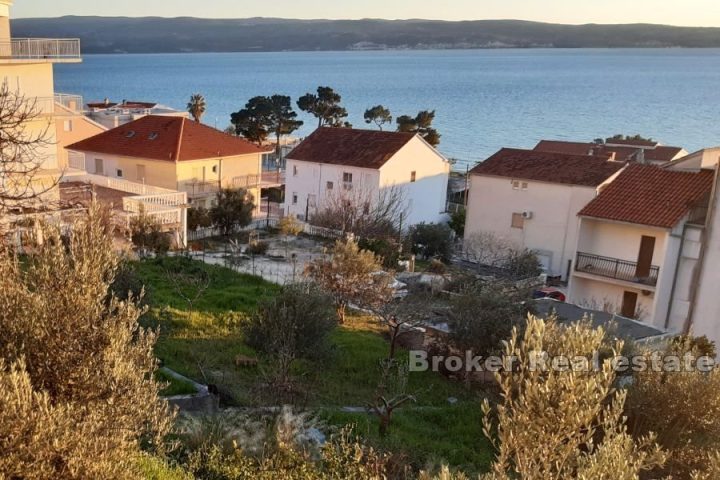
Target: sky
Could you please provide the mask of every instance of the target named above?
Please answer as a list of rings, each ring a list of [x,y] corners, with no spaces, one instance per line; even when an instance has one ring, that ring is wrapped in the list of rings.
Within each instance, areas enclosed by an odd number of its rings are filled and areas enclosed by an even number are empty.
[[[694,26],[720,26],[720,1],[716,0],[442,0],[205,0],[201,2],[194,0],[16,0],[11,14],[14,18],[33,17],[53,17],[65,15],[138,16],[161,16],[165,17],[190,16],[209,18],[243,18],[261,16],[265,17],[346,19],[371,18],[403,19],[414,18],[453,20],[496,19],[517,19],[571,24],[594,23],[651,23]]]

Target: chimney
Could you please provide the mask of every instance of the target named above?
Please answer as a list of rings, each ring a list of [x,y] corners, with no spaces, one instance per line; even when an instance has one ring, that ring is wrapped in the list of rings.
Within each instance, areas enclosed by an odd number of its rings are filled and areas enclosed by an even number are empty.
[[[8,41],[11,39],[10,16],[10,8],[13,4],[15,0],[0,0],[0,41]]]
[[[645,153],[644,149],[640,148],[637,152],[636,157],[637,163],[641,164],[645,164],[646,163],[645,158]]]

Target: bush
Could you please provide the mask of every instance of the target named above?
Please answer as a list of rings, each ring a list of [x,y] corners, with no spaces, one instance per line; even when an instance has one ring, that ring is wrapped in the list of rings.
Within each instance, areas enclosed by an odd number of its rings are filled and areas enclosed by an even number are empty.
[[[212,221],[209,210],[202,206],[188,208],[187,213],[187,226],[188,230],[196,230],[199,228],[207,228],[212,225]]]
[[[421,256],[426,259],[437,257],[445,263],[450,263],[452,254],[453,236],[453,232],[447,224],[421,223],[411,228],[409,236],[413,253]]]
[[[465,228],[466,218],[466,210],[461,210],[453,213],[451,215],[449,223],[449,227],[453,230],[458,237],[463,237]]]
[[[124,301],[128,301],[131,297],[135,302],[139,302],[144,306],[150,303],[149,295],[144,283],[138,274],[135,268],[131,263],[125,261],[120,263],[113,281],[110,286],[110,294],[119,300]]]
[[[266,241],[253,241],[247,246],[246,253],[250,255],[265,255],[269,249],[270,244]]]
[[[443,275],[447,272],[447,266],[442,262],[436,259],[433,259],[427,269],[428,272],[436,274]]]
[[[251,318],[245,330],[247,344],[255,349],[268,355],[277,362],[281,381],[287,382],[291,365],[297,359],[319,360],[327,357],[330,351],[330,335],[337,325],[331,299],[320,291],[316,286],[307,284],[297,284],[284,287],[278,296],[260,304],[258,310]]]
[[[511,250],[506,260],[504,267],[514,278],[526,278],[537,277],[542,273],[542,269],[540,263],[536,254],[528,249],[523,250]]]
[[[500,287],[485,285],[466,290],[453,301],[449,316],[450,336],[451,342],[459,349],[465,351],[472,351],[474,355],[481,355],[485,357],[499,354],[502,350],[502,342],[510,338],[513,328],[523,326],[528,310],[519,296],[509,294]]]
[[[389,270],[394,270],[398,268],[398,262],[400,259],[400,251],[401,247],[398,242],[386,239],[372,239],[362,238],[357,242],[360,249],[372,252],[382,260],[382,266]]]
[[[173,423],[169,405],[157,396],[161,385],[151,380],[158,364],[153,352],[157,334],[138,325],[142,309],[134,302],[124,302],[108,296],[119,260],[115,253],[109,223],[93,207],[88,215],[75,223],[67,245],[62,244],[59,227],[43,226],[44,244],[35,246],[34,253],[21,264],[14,255],[0,254],[0,417],[0,478],[40,479],[137,478],[132,462],[142,445],[150,451],[160,448]]]
[[[171,246],[171,239],[168,233],[163,232],[160,225],[156,219],[141,211],[138,216],[132,218],[130,227],[131,233],[131,239],[133,243],[143,254],[148,251],[155,253],[157,255],[163,255],[168,252]]]

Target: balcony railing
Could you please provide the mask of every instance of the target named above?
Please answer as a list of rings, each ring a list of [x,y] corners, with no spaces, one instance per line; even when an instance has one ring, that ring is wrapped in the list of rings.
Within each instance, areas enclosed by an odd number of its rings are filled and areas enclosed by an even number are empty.
[[[83,98],[78,95],[63,94],[59,93],[49,97],[36,97],[27,99],[29,106],[33,107],[34,112],[41,115],[52,115],[58,112],[55,105],[60,105],[73,112],[78,113],[82,112],[83,106]]]
[[[604,277],[636,283],[644,285],[655,286],[657,283],[659,275],[659,266],[652,266],[644,272],[640,271],[637,263],[613,258],[578,252],[575,270],[579,272],[588,273]]]
[[[15,38],[10,40],[0,41],[0,58],[6,58],[22,60],[77,60],[81,59],[80,46],[80,39],[58,39],[28,38],[23,39]]]
[[[187,181],[181,183],[178,189],[182,191],[187,192],[188,196],[194,197],[211,195],[216,193],[219,191],[219,187],[218,182],[198,181]]]

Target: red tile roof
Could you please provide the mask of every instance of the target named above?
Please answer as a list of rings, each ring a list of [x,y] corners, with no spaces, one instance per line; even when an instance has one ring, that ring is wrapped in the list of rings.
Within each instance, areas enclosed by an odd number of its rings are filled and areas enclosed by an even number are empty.
[[[240,138],[226,134],[210,127],[182,117],[146,116],[145,117],[68,146],[67,149],[72,150],[160,160],[177,161],[194,160],[262,153],[268,151]]]
[[[650,165],[631,164],[591,202],[579,212],[580,216],[590,217],[665,228],[672,228],[694,207],[707,200],[713,185],[714,173],[708,169],[697,172],[686,172],[665,169]]]
[[[389,132],[374,130],[363,130],[359,129],[322,127],[318,129],[309,136],[288,155],[288,159],[320,163],[350,166],[374,169],[379,169],[416,135],[412,133]]]
[[[621,162],[614,162],[602,156],[577,155],[517,149],[504,148],[474,168],[471,173],[477,175],[495,176],[508,178],[539,181],[562,184],[596,187],[602,183],[626,165]]]
[[[534,149],[538,151],[584,155],[590,154],[610,157],[614,154],[617,161],[629,161],[637,158],[638,151],[640,150],[640,143],[627,141],[613,141],[612,144],[616,145],[620,143],[626,144],[628,146],[611,146],[604,144],[547,140],[543,140],[538,143]],[[644,156],[646,160],[667,162],[675,158],[683,149],[679,147],[665,146],[657,146],[653,148],[644,148]]]

